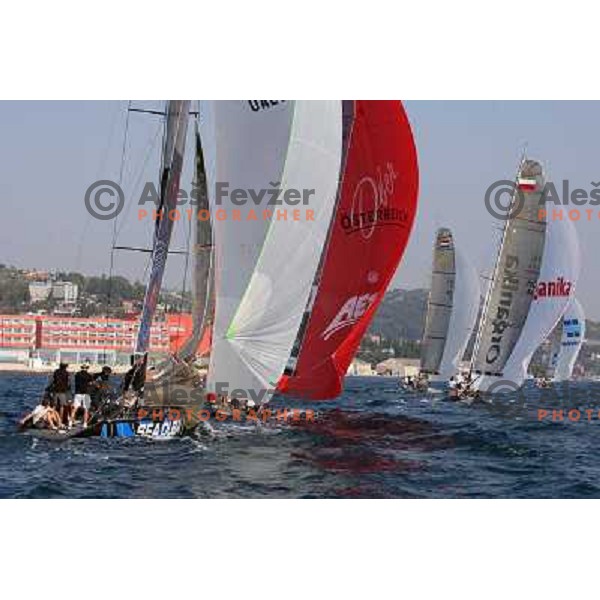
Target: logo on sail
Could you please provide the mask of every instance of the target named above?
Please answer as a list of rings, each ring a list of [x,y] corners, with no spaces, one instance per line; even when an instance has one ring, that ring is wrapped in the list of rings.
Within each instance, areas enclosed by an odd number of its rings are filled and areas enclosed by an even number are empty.
[[[397,176],[393,164],[389,161],[384,168],[378,167],[376,177],[366,175],[360,179],[354,190],[351,209],[341,216],[341,224],[346,233],[353,233],[360,231],[362,236],[367,240],[372,236],[376,226],[386,224],[405,225],[408,221],[408,212],[404,209],[390,207],[390,199],[395,192]]]
[[[516,293],[519,287],[519,283],[517,271],[519,264],[518,256],[508,256],[505,263],[501,278],[501,292],[494,320],[492,322],[491,342],[488,348],[485,359],[488,365],[494,364],[501,354],[501,349],[505,330],[510,326],[510,318],[514,294]]]
[[[550,281],[542,281],[538,282],[533,293],[534,300],[537,300],[545,298],[562,297],[570,297],[573,286],[572,282],[565,280],[562,276]]]
[[[360,319],[369,309],[374,303],[378,297],[378,293],[368,294],[353,296],[346,301],[336,316],[327,327],[322,336],[323,340],[328,340],[333,334],[346,327],[357,323]]]
[[[249,100],[248,103],[250,107],[253,112],[257,112],[270,109],[277,105],[282,104],[286,102],[285,100],[281,101],[267,100]]]

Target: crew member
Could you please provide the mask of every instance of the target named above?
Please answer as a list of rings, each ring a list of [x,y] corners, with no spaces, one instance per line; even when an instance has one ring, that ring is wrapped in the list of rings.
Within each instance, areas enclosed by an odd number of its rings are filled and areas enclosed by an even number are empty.
[[[139,395],[141,395],[143,391],[145,381],[146,361],[146,357],[139,357],[134,360],[131,368],[125,375],[123,381],[123,392],[127,392],[130,388]]]
[[[90,389],[93,377],[89,372],[89,366],[86,364],[82,364],[80,370],[75,376],[75,393],[74,400],[70,416],[70,426],[75,419],[77,411],[81,408],[83,409],[83,426],[87,427],[91,402]]]
[[[97,410],[102,403],[109,395],[111,390],[110,381],[110,377],[112,373],[111,367],[105,365],[102,369],[101,372],[94,375],[90,390],[92,409]]]
[[[49,399],[45,396],[40,404],[39,404],[19,422],[19,426],[24,427],[30,425],[37,429],[49,428],[56,430],[61,426],[59,413],[51,407]]]
[[[60,415],[61,422],[67,424],[69,420],[71,410],[70,406],[71,400],[71,396],[70,375],[68,371],[68,364],[64,363],[60,363],[59,368],[54,371],[52,378],[51,388],[56,404],[56,408]]]

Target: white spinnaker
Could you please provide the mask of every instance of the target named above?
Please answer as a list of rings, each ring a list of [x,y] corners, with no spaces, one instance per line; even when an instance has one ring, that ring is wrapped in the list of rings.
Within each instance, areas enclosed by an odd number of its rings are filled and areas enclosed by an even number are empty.
[[[296,101],[294,108],[290,140],[285,149],[287,155],[284,169],[280,176],[268,178],[254,189],[269,188],[272,183],[281,182],[281,190],[314,190],[307,206],[265,206],[266,200],[256,210],[286,211],[287,219],[275,218],[266,221],[269,232],[262,236],[263,243],[253,264],[236,262],[236,254],[223,249],[217,260],[217,311],[207,389],[218,392],[218,384],[226,384],[229,391],[239,390],[265,401],[264,391],[274,388],[286,365],[307,304],[333,213],[340,173],[342,142],[342,114],[340,101]],[[232,234],[232,224],[225,220],[220,227],[227,239],[219,239],[218,224],[215,228],[215,239],[218,254],[222,243],[236,243],[237,234]],[[226,274],[238,278],[235,284],[224,288],[222,279]],[[253,221],[235,229],[254,228]],[[235,287],[236,297],[224,292]],[[300,212],[300,220],[294,220],[294,209]],[[313,211],[312,220],[307,219],[306,209]]]
[[[228,370],[231,363],[226,357],[229,353],[226,334],[249,284],[265,241],[270,222],[260,217],[266,206],[256,205],[251,199],[242,204],[232,195],[234,190],[252,191],[256,193],[272,187],[272,183],[281,181],[286,163],[296,102],[288,101],[264,110],[254,111],[248,101],[200,101],[200,129],[203,146],[206,150],[206,171],[213,226],[214,279],[216,302],[208,385],[214,391],[217,382],[226,385],[229,380]],[[219,186],[227,186],[228,194],[216,194]],[[247,218],[253,214],[259,216],[255,221]]]
[[[439,370],[439,377],[445,381],[457,373],[467,345],[475,327],[480,303],[481,291],[479,277],[474,267],[460,250],[455,237],[455,283],[452,309],[446,342]]]
[[[558,220],[548,219],[544,251],[540,273],[538,282],[554,282],[561,278],[570,284],[570,294],[540,297],[533,300],[525,323],[518,340],[504,368],[502,378],[520,387],[526,379],[528,366],[535,351],[550,334],[562,316],[575,290],[580,270],[580,251],[575,227],[570,220]],[[483,377],[478,383],[478,389],[484,391],[499,378]],[[509,388],[500,388],[498,392],[507,392]]]
[[[562,323],[562,329],[559,354],[557,358],[553,377],[554,381],[565,381],[571,378],[575,364],[583,342],[585,338],[585,315],[582,306],[576,298],[572,298],[563,316]]]

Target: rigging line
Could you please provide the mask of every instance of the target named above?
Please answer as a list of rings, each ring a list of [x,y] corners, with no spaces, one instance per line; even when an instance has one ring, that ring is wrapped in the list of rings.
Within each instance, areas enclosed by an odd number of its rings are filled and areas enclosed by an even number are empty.
[[[155,133],[151,143],[148,147],[145,157],[139,171],[137,179],[132,187],[133,198],[137,198],[141,195],[136,193],[140,186],[148,163],[155,150],[158,139],[161,132],[161,128],[158,128]],[[130,214],[132,203],[128,203],[125,211],[122,216],[121,223],[117,233],[118,238],[121,234],[124,226]]]
[[[106,146],[104,150],[98,171],[97,170],[96,180],[100,180],[106,171],[106,164],[107,166],[109,152],[112,146],[113,139],[117,128],[118,118],[120,111],[113,111],[113,113],[109,128],[109,134]],[[83,228],[81,232],[77,248],[75,263],[75,270],[79,271],[81,267],[82,252],[85,238],[87,238],[87,234],[92,218],[91,214],[87,213],[87,217]]]
[[[115,248],[117,236],[117,227],[118,215],[113,220],[112,240],[110,254],[110,260],[106,317],[106,331],[108,331],[108,315],[111,309],[112,297],[112,283],[114,268]],[[129,99],[126,114],[125,127],[121,152],[121,158],[118,183],[121,187],[123,178],[127,147],[130,121],[130,114],[129,109],[131,106],[131,101]]]
[[[165,168],[165,157],[168,122],[168,117],[166,116],[168,112],[168,101],[164,103],[165,109],[165,116],[162,120],[163,124],[158,130],[158,134],[162,132],[162,144],[161,157],[158,178],[158,183],[160,187],[159,191],[161,204],[157,208],[157,210],[162,210],[163,206],[163,198],[164,196],[162,186],[163,176]],[[152,235],[151,246],[153,250],[152,252],[148,254],[142,277],[142,281],[146,280],[150,267],[151,267],[157,240],[159,227],[159,221],[157,217],[155,226],[152,230]]]

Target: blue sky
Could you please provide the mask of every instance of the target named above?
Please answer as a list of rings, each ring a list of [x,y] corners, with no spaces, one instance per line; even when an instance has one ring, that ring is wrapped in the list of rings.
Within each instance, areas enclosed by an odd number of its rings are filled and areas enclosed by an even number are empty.
[[[393,284],[401,287],[424,287],[428,285],[432,241],[436,228],[449,225],[462,248],[481,273],[489,273],[499,237],[498,224],[486,211],[482,200],[488,185],[499,179],[512,178],[525,143],[530,157],[542,161],[553,180],[570,179],[572,188],[590,189],[590,181],[600,181],[597,144],[600,137],[600,102],[470,102],[412,101],[404,103],[414,129],[419,154],[421,185],[419,210],[412,239]],[[0,262],[22,266],[76,270],[90,274],[108,271],[112,224],[91,219],[82,204],[85,191],[94,180],[118,178],[126,102],[35,102],[2,102],[0,114],[0,197],[4,211],[0,226]],[[140,192],[143,181],[157,177],[160,145],[160,118],[146,115],[131,115],[129,143],[123,181],[127,195]],[[600,271],[595,268],[596,252],[600,253],[600,218],[595,210],[596,221],[576,223],[582,248],[583,264],[578,294],[589,317],[600,319]],[[120,244],[147,245],[151,229],[132,214],[120,220]],[[118,254],[115,270],[131,278],[143,278],[147,258],[138,254]],[[170,286],[180,286],[183,258],[171,258],[166,279]],[[173,246],[185,246],[186,226],[179,226]],[[191,184],[191,166],[189,161],[184,172],[183,185]],[[138,106],[157,107],[157,102],[136,102]]]

